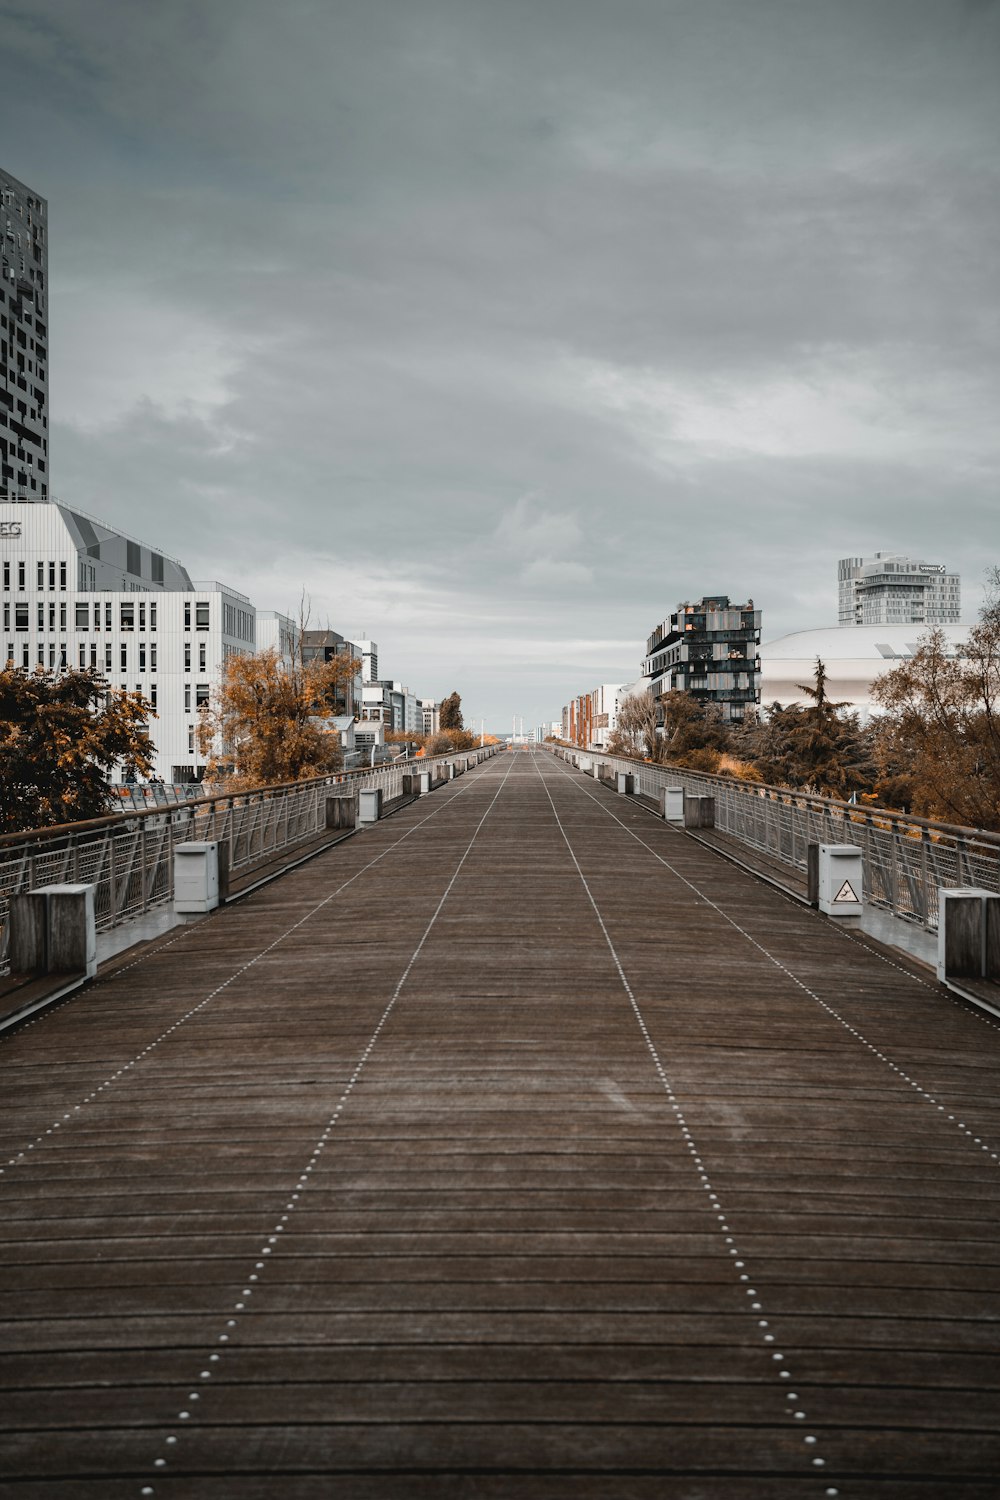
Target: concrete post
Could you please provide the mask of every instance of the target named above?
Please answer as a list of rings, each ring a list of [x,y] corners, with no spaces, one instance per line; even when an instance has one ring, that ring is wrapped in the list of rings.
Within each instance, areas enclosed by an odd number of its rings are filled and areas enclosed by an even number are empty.
[[[382,808],[383,794],[381,788],[360,790],[359,795],[358,820],[360,825],[372,824],[378,821],[382,815]]]
[[[420,795],[420,778],[418,773],[404,773],[402,777],[402,794],[405,796],[410,796],[414,797]]]
[[[715,825],[715,798],[711,796],[699,795],[701,796],[685,796],[683,805],[684,827],[689,828],[699,828],[712,829]]]
[[[617,772],[617,792],[621,795],[629,796],[634,795],[635,785],[635,779],[633,774],[624,772]]]
[[[939,888],[937,976],[941,981],[967,979],[1000,982],[1000,895],[981,888]]]
[[[419,782],[419,796],[427,795],[431,792],[433,783],[433,776],[431,770],[421,771],[418,778]]]
[[[11,972],[32,974],[67,973],[93,978],[97,967],[96,949],[95,886],[87,884],[53,884],[12,898],[10,908],[11,936]]]
[[[352,791],[333,795],[326,798],[326,830],[337,830],[356,827],[358,806],[357,796]]]
[[[660,814],[667,821],[678,823],[684,823],[684,787],[673,786],[664,788],[661,794],[660,803]]]

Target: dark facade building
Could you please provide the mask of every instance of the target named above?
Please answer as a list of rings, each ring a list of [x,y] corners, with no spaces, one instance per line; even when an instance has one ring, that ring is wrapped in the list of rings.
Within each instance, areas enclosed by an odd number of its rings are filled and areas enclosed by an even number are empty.
[[[47,203],[35,192],[0,168],[0,377],[0,495],[12,499],[46,499],[49,493],[47,275]]]
[[[648,637],[644,672],[651,680],[652,693],[657,700],[670,691],[683,690],[699,701],[718,704],[726,721],[740,720],[747,706],[760,701],[760,665],[759,652],[761,612],[754,609],[752,599],[741,605],[732,605],[728,596],[706,596],[696,603],[684,603]]]

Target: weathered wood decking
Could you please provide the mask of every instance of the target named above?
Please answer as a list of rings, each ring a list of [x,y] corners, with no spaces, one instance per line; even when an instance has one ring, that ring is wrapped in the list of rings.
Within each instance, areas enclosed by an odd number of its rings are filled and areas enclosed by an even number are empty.
[[[626,800],[543,754],[501,756],[239,903],[168,938],[1,1043],[2,1496],[171,1497],[547,1500],[789,1500],[793,1497],[995,1497],[1000,1469],[997,1240],[1000,1236],[1000,1029]]]

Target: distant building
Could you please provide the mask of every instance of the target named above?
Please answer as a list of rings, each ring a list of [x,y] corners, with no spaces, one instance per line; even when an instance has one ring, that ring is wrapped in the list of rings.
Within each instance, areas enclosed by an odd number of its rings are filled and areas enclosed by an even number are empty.
[[[761,611],[754,609],[752,599],[741,605],[732,605],[728,596],[706,596],[696,603],[684,603],[648,637],[644,671],[655,700],[672,691],[682,690],[701,702],[718,704],[726,721],[742,720],[746,707],[760,701],[759,683],[760,663],[758,652],[760,637]]]
[[[257,611],[256,645],[257,653],[273,650],[280,665],[287,671],[291,669],[298,658],[300,642],[300,632],[297,623],[289,617],[275,611]]]
[[[330,629],[304,631],[302,638],[302,653],[303,665],[313,661],[329,662],[339,657],[352,657],[359,661],[362,657],[356,645],[337,632]],[[338,694],[335,707],[338,714],[354,716],[360,712],[362,687],[362,676],[359,670],[353,678],[343,683]]]
[[[945,564],[921,561],[901,554],[877,552],[871,557],[849,557],[838,561],[838,622],[840,626],[927,625],[959,624],[961,609],[960,574],[947,572]]]
[[[155,747],[153,774],[166,782],[180,783],[200,780],[208,757],[199,748],[197,732],[199,710],[207,704],[227,658],[256,650],[256,611],[247,596],[219,582],[192,580],[181,563],[80,511],[45,500],[0,500],[0,603],[2,660],[24,670],[93,669],[111,686],[141,692],[157,712],[148,728]]]
[[[761,646],[761,701],[765,708],[776,702],[783,707],[796,703],[806,706],[811,701],[801,687],[813,683],[817,657],[823,661],[827,673],[826,690],[831,700],[845,703],[860,714],[863,721],[880,711],[870,695],[876,678],[913,657],[919,647],[919,632],[912,627],[879,625],[846,630],[836,627],[820,628],[792,633]],[[967,626],[941,625],[948,653],[958,658],[964,654],[968,637]]]
[[[417,700],[418,724],[419,732],[425,735],[432,735],[440,732],[440,702],[431,698],[420,698]]]
[[[6,498],[45,499],[49,493],[48,405],[47,204],[37,193],[0,168],[0,346],[0,495]]]

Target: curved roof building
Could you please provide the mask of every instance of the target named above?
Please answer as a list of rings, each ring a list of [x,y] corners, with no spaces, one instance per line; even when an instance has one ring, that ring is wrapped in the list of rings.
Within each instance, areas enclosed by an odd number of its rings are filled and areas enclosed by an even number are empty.
[[[871,685],[877,677],[914,655],[927,628],[910,624],[819,628],[793,633],[761,645],[761,706],[766,706],[776,701],[783,706],[810,701],[797,685],[811,682],[817,657],[821,658],[827,670],[829,695],[835,700],[846,700],[865,717],[879,709],[871,700]],[[968,627],[957,625],[940,626],[955,655],[960,656],[968,635]]]

